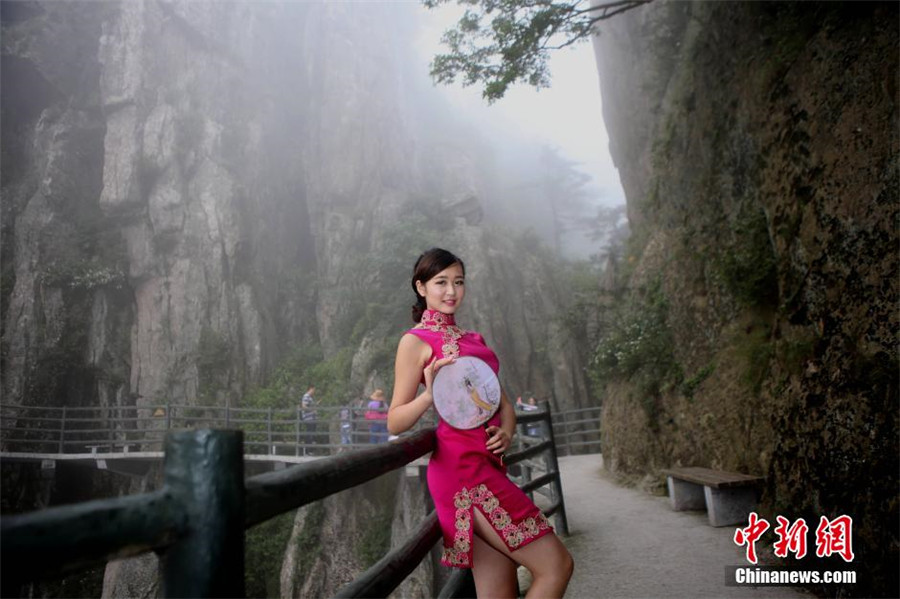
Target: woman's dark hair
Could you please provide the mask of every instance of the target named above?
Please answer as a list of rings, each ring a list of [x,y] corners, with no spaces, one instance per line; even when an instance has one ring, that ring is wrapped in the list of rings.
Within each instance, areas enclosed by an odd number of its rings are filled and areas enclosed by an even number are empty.
[[[415,264],[411,284],[416,297],[416,303],[412,307],[412,317],[414,322],[418,323],[427,307],[424,297],[420,296],[416,287],[416,282],[420,281],[424,284],[442,271],[455,264],[459,264],[465,275],[465,267],[463,261],[449,251],[439,248],[431,248],[420,255]]]

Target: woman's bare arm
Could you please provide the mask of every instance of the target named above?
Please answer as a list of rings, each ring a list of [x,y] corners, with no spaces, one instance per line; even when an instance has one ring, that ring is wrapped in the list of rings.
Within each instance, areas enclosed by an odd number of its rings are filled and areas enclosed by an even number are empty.
[[[450,357],[432,362],[426,367],[433,353],[429,345],[413,334],[405,334],[399,342],[395,364],[395,378],[392,399],[388,414],[387,426],[390,433],[395,435],[409,430],[430,407],[433,403],[431,384],[435,373],[444,365],[453,361]],[[426,388],[419,396],[415,395],[424,371]]]

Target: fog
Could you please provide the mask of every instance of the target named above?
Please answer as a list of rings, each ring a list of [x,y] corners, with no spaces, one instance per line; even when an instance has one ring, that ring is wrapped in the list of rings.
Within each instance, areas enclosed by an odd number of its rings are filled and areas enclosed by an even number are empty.
[[[602,103],[596,64],[592,44],[586,41],[550,54],[551,87],[540,90],[524,84],[512,85],[503,98],[489,105],[477,85],[466,87],[459,82],[449,85],[437,85],[434,90],[454,111],[459,119],[476,127],[495,153],[498,161],[511,170],[532,163],[542,163],[541,155],[550,150],[583,175],[583,217],[592,216],[595,207],[615,210],[624,216],[625,199],[618,172],[609,153],[609,139],[602,116]],[[433,55],[446,50],[440,41],[443,32],[453,26],[464,10],[453,3],[430,10],[416,3],[415,20],[417,30],[415,38],[417,68],[427,75]],[[585,258],[603,249],[609,240],[592,240],[579,232],[566,237],[558,250],[569,258]],[[540,182],[526,178],[505,184],[505,190],[514,194],[534,189]],[[546,195],[538,201],[549,201]]]
[[[602,105],[597,69],[592,46],[588,41],[551,54],[549,62],[552,74],[552,87],[539,90],[523,84],[512,86],[503,99],[489,106],[481,96],[481,89],[475,86],[465,87],[459,84],[437,86],[438,92],[460,111],[462,117],[482,125],[501,151],[509,151],[523,142],[548,145],[558,149],[563,156],[579,164],[579,169],[591,177],[591,185],[596,188],[598,201],[607,206],[617,206],[625,203],[624,193],[608,149],[609,139],[602,117]],[[432,57],[444,49],[440,42],[441,34],[456,22],[461,11],[456,5],[449,5],[430,10],[418,6],[419,28],[416,41],[421,67],[425,73]]]

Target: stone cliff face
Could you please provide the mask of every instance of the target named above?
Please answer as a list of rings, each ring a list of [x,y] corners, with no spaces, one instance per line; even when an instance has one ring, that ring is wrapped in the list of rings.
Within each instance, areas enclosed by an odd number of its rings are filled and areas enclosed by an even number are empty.
[[[672,465],[702,465],[766,475],[765,516],[804,517],[813,529],[821,516],[852,515],[854,542],[864,581],[849,593],[896,594],[896,544],[891,533],[897,528],[898,334],[898,176],[897,5],[714,3],[657,2],[605,24],[595,44],[612,152],[624,183],[633,233],[628,297],[641,306],[660,296],[667,334],[671,336],[671,369],[659,391],[641,406],[635,384],[623,379],[609,386],[603,421],[605,462],[618,471],[641,475]]]
[[[551,296],[524,311],[517,292],[544,285],[546,269],[525,268],[505,257],[511,245],[488,235],[483,208],[490,185],[475,153],[467,156],[463,137],[454,138],[437,101],[419,99],[424,77],[409,60],[413,21],[402,5],[367,6],[318,3],[234,3],[225,10],[217,3],[148,1],[116,3],[22,2],[4,6],[3,199],[3,380],[5,401],[24,404],[149,405],[165,401],[236,405],[292,348],[319,346],[326,358],[348,345],[355,354],[353,387],[391,383],[386,369],[372,362],[366,344],[399,336],[410,297],[381,280],[378,265],[365,269],[367,256],[396,256],[399,235],[421,223],[422,234],[400,250],[406,271],[419,251],[441,240],[469,260],[471,266],[515,285],[509,294],[495,293],[474,324],[489,328],[504,361],[509,385],[558,397],[563,406],[587,401],[576,354],[543,357],[540,379],[527,362],[536,344],[564,345],[543,312],[564,298]],[[367,302],[394,303],[403,308],[353,336]],[[476,281],[487,294],[494,281]],[[441,122],[440,134],[430,131],[433,121]],[[419,209],[421,222],[407,219]]]
[[[487,146],[471,136],[427,89],[427,77],[411,65],[414,19],[409,4],[176,2],[150,0],[119,2],[2,2],[2,277],[0,281],[3,402],[11,404],[145,407],[163,402],[237,406],[294,351],[315,347],[321,360],[349,354],[348,388],[356,394],[391,385],[392,352],[408,321],[413,297],[407,278],[418,252],[442,244],[462,255],[469,269],[470,301],[461,325],[482,331],[501,357],[503,381],[513,396],[527,389],[566,408],[588,403],[581,358],[552,316],[567,300],[555,278],[554,258],[497,227],[507,207],[489,206],[494,187]],[[152,575],[152,558],[142,564],[116,564],[107,571],[106,594],[143,592]],[[297,573],[328,566],[320,562],[285,568],[282,583],[287,596],[313,592]],[[337,544],[348,530],[329,527],[327,518],[318,523],[321,544]],[[111,483],[104,495],[137,491],[135,485]],[[3,492],[10,510],[26,505]],[[414,584],[427,596],[427,576]]]

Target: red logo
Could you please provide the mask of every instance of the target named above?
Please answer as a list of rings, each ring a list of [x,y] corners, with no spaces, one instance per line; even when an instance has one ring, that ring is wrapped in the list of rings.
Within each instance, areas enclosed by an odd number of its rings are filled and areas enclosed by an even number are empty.
[[[755,543],[769,527],[769,522],[764,519],[758,519],[758,515],[754,512],[749,513],[749,526],[744,529],[739,528],[735,530],[734,541],[738,546],[747,544],[746,557],[749,562],[754,564],[758,563],[755,548]]]
[[[821,557],[826,557],[836,553],[842,557],[846,563],[852,562],[854,555],[852,549],[852,517],[842,515],[829,521],[825,516],[821,516],[819,525],[816,530],[816,556]]]
[[[800,518],[792,525],[789,528],[789,520],[779,515],[776,518],[779,524],[774,530],[779,539],[774,543],[774,553],[777,557],[786,558],[789,552],[795,554],[796,559],[802,559],[806,554],[807,550],[806,535],[809,529],[804,519]]]
[[[822,515],[815,532],[816,538],[816,557],[828,557],[836,553],[847,562],[852,562],[855,557],[852,548],[852,517],[845,515],[841,515],[831,520]],[[800,518],[792,524],[787,518],[779,515],[775,517],[779,525],[773,529],[778,538],[773,546],[775,557],[787,558],[789,553],[795,554],[795,559],[802,559],[807,554],[807,543],[806,539],[809,528],[804,519]],[[758,517],[757,512],[750,512],[748,519],[749,525],[745,528],[736,528],[733,540],[737,546],[746,546],[746,559],[753,564],[758,564],[755,544],[770,527],[769,521]]]

